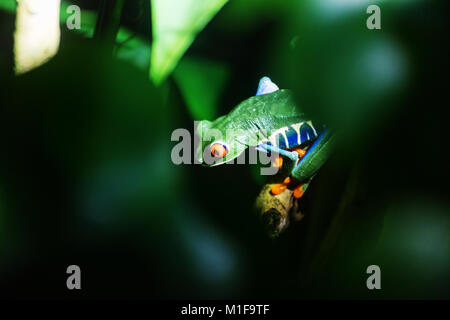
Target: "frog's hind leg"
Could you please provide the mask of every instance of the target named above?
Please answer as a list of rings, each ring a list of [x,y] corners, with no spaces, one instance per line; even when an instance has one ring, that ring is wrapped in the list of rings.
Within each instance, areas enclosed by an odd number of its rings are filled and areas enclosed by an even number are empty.
[[[330,130],[325,130],[314,142],[301,159],[299,163],[295,166],[292,172],[292,176],[296,179],[300,181],[306,181],[313,177],[328,158],[331,153],[334,144],[334,140],[332,134]]]
[[[300,184],[293,189],[293,194],[294,198],[298,199],[302,197],[306,191],[312,179],[312,178],[307,181],[307,182]]]
[[[299,152],[300,160],[293,170],[291,176],[301,182],[307,181],[295,187],[292,195],[297,199],[302,197],[316,173],[328,158],[333,146],[331,131],[327,130],[322,133],[304,154],[304,150]]]

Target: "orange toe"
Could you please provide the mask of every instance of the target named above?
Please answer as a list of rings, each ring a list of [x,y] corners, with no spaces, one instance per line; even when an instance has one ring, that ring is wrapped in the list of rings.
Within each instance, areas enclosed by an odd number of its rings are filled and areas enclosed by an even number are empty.
[[[293,194],[296,199],[297,199],[303,196],[303,185],[300,185],[294,189]]]
[[[295,150],[299,155],[299,158],[302,158],[306,153],[306,151],[302,149],[299,148]]]
[[[287,187],[286,185],[282,184],[277,184],[273,186],[271,190],[272,194],[277,195],[284,191]]]
[[[279,156],[275,158],[272,164],[272,166],[276,168],[281,169],[283,162],[283,158],[280,156]]]

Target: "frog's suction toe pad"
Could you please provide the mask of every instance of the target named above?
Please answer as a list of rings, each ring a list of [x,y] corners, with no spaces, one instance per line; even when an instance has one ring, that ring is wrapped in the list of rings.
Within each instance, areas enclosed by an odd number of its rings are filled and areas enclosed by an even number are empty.
[[[260,79],[258,87],[256,94],[256,96],[271,93],[276,91],[280,89],[279,88],[275,83],[273,83],[269,77],[265,76]]]

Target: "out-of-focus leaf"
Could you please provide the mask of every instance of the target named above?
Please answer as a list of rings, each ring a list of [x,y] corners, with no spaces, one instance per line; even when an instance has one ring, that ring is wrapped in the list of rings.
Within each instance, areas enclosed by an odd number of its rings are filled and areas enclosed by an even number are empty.
[[[367,1],[346,1],[339,4],[330,0],[317,1],[309,0],[304,2],[299,2],[298,8],[291,17],[289,30],[294,31],[295,45],[291,51],[284,50],[281,57],[273,59],[279,66],[275,69],[284,71],[280,73],[289,77],[287,81],[295,92],[298,104],[313,118],[343,132],[350,137],[353,145],[359,139],[370,136],[377,131],[377,126],[384,124],[384,120],[390,116],[397,106],[393,102],[402,96],[407,80],[411,65],[403,45],[395,39],[393,22],[398,11],[394,6],[383,14],[383,27],[390,32],[373,32],[366,27],[364,18],[370,16],[365,13]],[[277,46],[282,47],[291,40],[285,39]],[[367,16],[360,16],[362,12]],[[349,138],[342,141],[350,141]]]
[[[131,33],[131,32],[124,28],[121,28],[118,33],[116,39],[117,45],[115,53],[116,57],[122,60],[126,61],[130,63],[136,67],[141,70],[148,70],[150,62],[151,47],[150,43],[143,38]]]
[[[192,117],[196,120],[212,120],[217,117],[217,113],[220,96],[222,93],[227,80],[229,76],[229,72],[225,66],[221,64],[207,60],[190,58],[182,60],[174,72],[174,77],[181,91]]]
[[[196,36],[223,6],[228,0],[152,0],[152,25],[153,39],[151,61],[150,76],[156,85],[161,83],[173,70],[183,54],[191,44]]]
[[[72,29],[72,31],[82,34],[84,34],[89,37],[92,37],[95,27],[97,17],[97,13],[93,11],[87,10],[82,10],[81,15],[81,29]],[[0,0],[0,9],[9,12],[15,12],[17,4],[17,0]],[[67,12],[67,8],[73,4],[67,1],[61,1],[60,14],[60,23],[66,23],[68,17],[72,15]]]
[[[225,28],[229,32],[238,32],[239,34],[251,32],[267,19],[271,20],[275,18],[280,17],[290,10],[292,10],[293,5],[299,0],[285,0],[281,1],[277,0],[247,0],[243,1],[231,1],[227,7],[227,9],[221,17],[222,22],[218,23]]]
[[[117,45],[116,50],[116,57],[120,59],[128,62],[142,70],[148,70],[150,57],[150,44],[144,39],[131,33],[130,29],[124,28],[120,28],[117,34],[116,41]],[[91,38],[94,32],[97,18],[97,12],[83,9],[81,12],[81,28],[70,30],[76,33]],[[65,24],[67,20],[72,14],[66,10],[73,4],[67,1],[62,1],[60,11],[60,23]],[[0,0],[0,10],[2,10],[13,13],[16,9],[16,0]]]
[[[16,8],[17,3],[16,0],[0,0],[0,9],[3,10],[13,12]]]
[[[14,54],[15,70],[16,74],[21,74],[29,71],[43,64],[53,57],[58,52],[60,41],[60,26],[59,22],[60,6],[60,0],[50,0],[39,4],[30,0],[23,0],[17,3],[16,18],[14,38]]]
[[[93,35],[97,18],[97,12],[81,9],[81,18],[80,20],[81,24],[80,29],[72,29],[72,31],[82,34],[88,37],[92,37]],[[67,20],[72,14],[66,10],[73,4],[66,1],[61,1],[60,18],[60,22],[65,24]]]

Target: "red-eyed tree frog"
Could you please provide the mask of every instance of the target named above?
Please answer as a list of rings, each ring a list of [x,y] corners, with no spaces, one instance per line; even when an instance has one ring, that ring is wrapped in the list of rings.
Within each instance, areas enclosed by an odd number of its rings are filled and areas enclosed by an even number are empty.
[[[256,95],[245,100],[238,105],[227,115],[222,116],[213,121],[201,121],[197,128],[197,134],[202,138],[196,153],[197,160],[208,166],[213,166],[227,163],[238,157],[248,148],[253,148],[264,153],[274,153],[278,155],[271,165],[281,169],[287,173],[283,182],[272,187],[271,192],[275,195],[279,194],[288,188],[292,189],[295,198],[299,198],[303,195],[311,180],[330,155],[334,139],[331,130],[322,125],[313,124],[295,102],[290,91],[285,89],[281,89],[267,77],[263,77],[259,82]],[[214,160],[208,162],[208,158]]]

